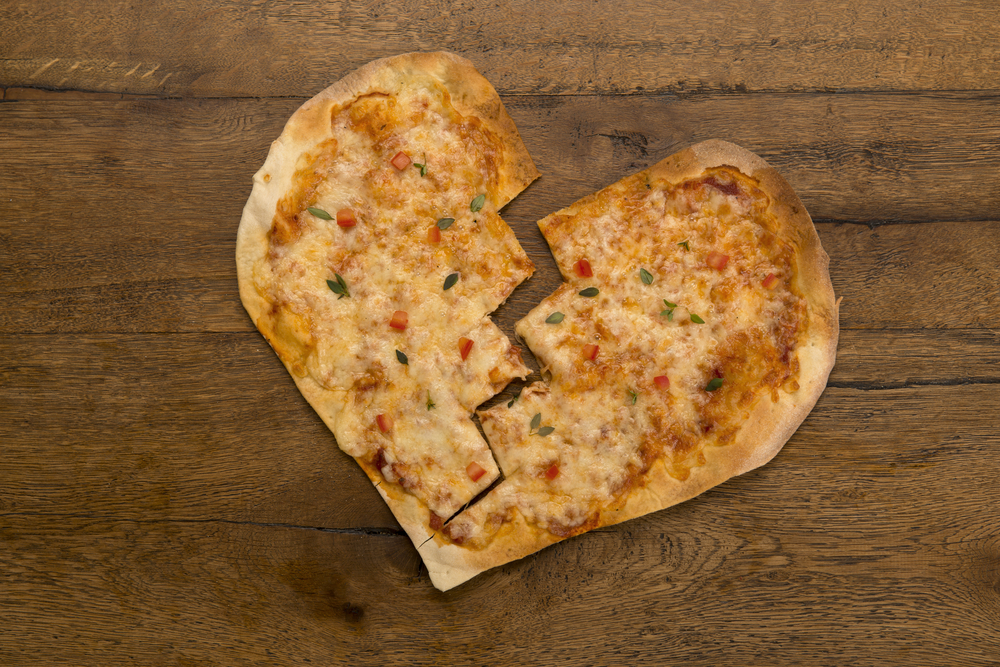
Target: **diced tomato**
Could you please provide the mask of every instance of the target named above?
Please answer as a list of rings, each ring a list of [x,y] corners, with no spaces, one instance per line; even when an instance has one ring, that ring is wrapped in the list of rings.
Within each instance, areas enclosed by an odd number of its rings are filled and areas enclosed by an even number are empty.
[[[593,277],[592,269],[588,260],[586,259],[581,259],[575,264],[575,269],[578,276],[586,278]]]
[[[558,476],[560,471],[558,464],[554,464],[549,467],[545,473],[545,477],[550,481],[554,479]]]
[[[397,169],[401,171],[410,165],[411,161],[409,157],[404,152],[400,151],[390,160],[391,164]]]
[[[436,243],[440,242],[441,238],[441,232],[438,226],[435,224],[429,228],[428,233],[428,241],[432,243]]]
[[[711,267],[717,270],[723,270],[729,261],[729,256],[712,250],[706,258],[706,263]]]
[[[598,355],[599,350],[599,346],[592,344],[586,344],[583,348],[583,354],[584,358],[591,360],[595,360]]]
[[[459,340],[459,349],[461,356],[462,360],[465,360],[469,354],[473,346],[474,342],[473,340],[467,338],[461,337]]]
[[[393,421],[391,417],[387,415],[383,414],[379,414],[376,418],[376,422],[379,428],[383,433],[387,433],[389,431],[393,428]]]
[[[476,462],[474,461],[467,466],[467,473],[471,480],[475,482],[479,480],[487,471]]]
[[[348,208],[337,210],[336,217],[336,221],[339,226],[346,228],[355,226],[357,223],[355,215],[352,209]]]
[[[397,310],[394,313],[389,323],[389,326],[402,331],[406,329],[408,321],[408,315],[406,311]]]
[[[653,377],[653,380],[657,387],[664,390],[669,388],[670,384],[669,378],[664,375]]]
[[[770,273],[762,282],[763,287],[767,289],[772,289],[778,284],[779,280],[773,273]]]
[[[431,529],[436,531],[441,530],[444,524],[443,518],[434,512],[430,512],[429,523]]]

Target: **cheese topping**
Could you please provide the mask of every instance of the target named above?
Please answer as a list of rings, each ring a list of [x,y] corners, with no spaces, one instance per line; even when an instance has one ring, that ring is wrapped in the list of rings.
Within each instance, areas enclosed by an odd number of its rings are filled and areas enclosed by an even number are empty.
[[[291,188],[276,206],[267,255],[254,266],[254,283],[271,307],[256,323],[294,375],[310,380],[334,397],[329,418],[340,447],[359,460],[375,481],[395,484],[423,501],[431,512],[446,519],[498,477],[499,471],[483,438],[469,416],[476,406],[527,371],[516,349],[487,317],[534,268],[498,213],[497,163],[503,159],[503,143],[476,118],[459,115],[440,84],[410,81],[404,89],[366,93],[343,105],[329,104],[329,134],[299,159]],[[353,212],[354,226],[337,225],[337,211]],[[463,337],[474,342],[463,360],[459,345]],[[427,231],[438,224],[441,239],[434,241]],[[445,279],[453,273],[459,277],[445,290]],[[482,196],[481,207],[471,203]]]
[[[517,330],[541,362],[550,384],[533,384],[510,409],[500,405],[480,415],[505,479],[487,495],[444,527],[447,538],[469,548],[483,548],[516,511],[529,523],[562,538],[605,524],[630,490],[643,487],[645,473],[659,460],[671,476],[681,481],[706,461],[703,448],[730,443],[755,402],[765,395],[777,400],[781,386],[793,392],[798,369],[793,353],[798,334],[805,325],[805,301],[791,289],[795,270],[792,249],[777,238],[767,196],[737,170],[723,167],[684,183],[648,182],[645,173],[627,178],[578,205],[539,222],[567,282],[518,323]],[[551,427],[544,436],[531,422],[540,413],[539,424]],[[556,311],[565,315],[558,323],[545,322]],[[580,260],[588,260],[590,272],[577,270]]]

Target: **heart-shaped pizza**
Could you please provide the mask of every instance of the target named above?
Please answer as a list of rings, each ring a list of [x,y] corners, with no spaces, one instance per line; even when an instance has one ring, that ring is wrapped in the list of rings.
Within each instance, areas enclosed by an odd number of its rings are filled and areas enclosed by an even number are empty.
[[[517,324],[517,331],[539,360],[544,380],[526,387],[515,400],[478,413],[488,445],[471,417],[478,406],[529,371],[510,342],[488,316],[534,268],[498,211],[539,175],[493,87],[466,60],[447,53],[404,55],[372,62],[317,95],[293,114],[256,177],[238,232],[237,259],[241,299],[254,321],[343,449],[359,462],[416,546],[435,586],[444,591],[478,574],[580,533],[669,507],[773,458],[821,395],[835,358],[839,314],[828,274],[828,261],[808,214],[788,184],[760,158],[730,143],[709,140],[675,154],[538,222],[566,282]]]

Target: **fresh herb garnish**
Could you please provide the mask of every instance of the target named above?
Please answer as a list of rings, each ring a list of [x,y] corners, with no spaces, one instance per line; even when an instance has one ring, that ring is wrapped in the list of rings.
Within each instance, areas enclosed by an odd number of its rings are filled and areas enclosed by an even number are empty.
[[[629,389],[628,392],[631,398],[631,404],[635,406],[638,396],[637,392],[631,389]]]
[[[400,350],[396,350],[396,355],[397,359],[401,364],[408,365],[408,359],[406,355],[402,352]]]
[[[428,411],[436,407],[436,404],[432,401],[429,391],[428,393],[427,404],[427,409]]]
[[[510,401],[508,402],[507,407],[510,408],[519,397],[523,389],[523,385],[515,393]]]
[[[318,218],[325,220],[331,220],[333,219],[331,215],[325,211],[321,209],[313,207],[308,207],[307,210],[313,215]]]
[[[444,230],[448,229],[455,221],[455,219],[446,217],[438,220],[436,224],[439,229]]]
[[[345,297],[350,297],[347,285],[343,277],[336,273],[335,272],[336,282],[328,279],[326,282],[330,290],[339,295],[338,300]]]
[[[668,307],[659,314],[667,317],[668,321],[672,321],[673,317],[673,311],[677,306],[677,304],[670,302],[663,298],[664,304]]]
[[[557,324],[563,321],[564,317],[565,317],[563,313],[557,311],[552,313],[545,321],[546,323],[551,324]]]
[[[723,378],[717,377],[708,382],[706,387],[706,391],[714,392],[722,386],[723,382]]]
[[[653,275],[644,268],[640,268],[640,278],[644,284],[649,285],[653,282]]]
[[[595,287],[589,287],[579,292],[579,296],[590,297],[596,297],[599,293],[599,289]]]
[[[485,203],[485,194],[480,194],[472,200],[470,206],[470,210],[475,213],[481,211]]]
[[[691,321],[700,324],[704,324],[705,322],[701,317],[696,314],[692,313],[690,316]]]
[[[426,162],[425,164],[415,163],[414,161],[413,166],[419,169],[421,177],[423,177],[426,175],[427,167]]]
[[[684,247],[685,250],[690,251],[689,243],[688,239],[683,241],[676,244],[683,247]]]
[[[664,299],[663,298],[664,303],[667,307],[672,309],[677,307],[676,303],[669,302],[668,300]]]
[[[452,273],[447,276],[444,282],[443,288],[446,292],[448,290],[456,284],[459,278],[459,273]]]
[[[529,434],[531,435],[546,436],[554,432],[555,428],[551,426],[541,426],[541,414],[536,412],[530,423],[530,427]]]

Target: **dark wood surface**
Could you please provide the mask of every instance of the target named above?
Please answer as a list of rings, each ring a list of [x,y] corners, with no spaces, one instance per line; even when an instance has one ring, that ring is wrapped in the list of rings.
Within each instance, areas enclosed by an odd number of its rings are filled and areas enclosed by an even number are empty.
[[[991,665],[1000,663],[1000,11],[993,2],[767,3],[734,0],[710,3],[309,3],[10,1],[0,6],[0,465],[0,665],[529,664]],[[357,466],[337,446],[242,309],[235,286],[234,237],[253,174],[293,109],[344,73],[378,56],[443,48],[468,56],[498,88],[543,176],[503,211],[539,270],[495,315],[509,336],[516,321],[560,282],[534,220],[691,143],[718,136],[763,155],[788,178],[816,221],[842,308],[837,366],[817,407],[773,462],[669,510],[569,540],[442,594],[433,589],[410,542]]]

